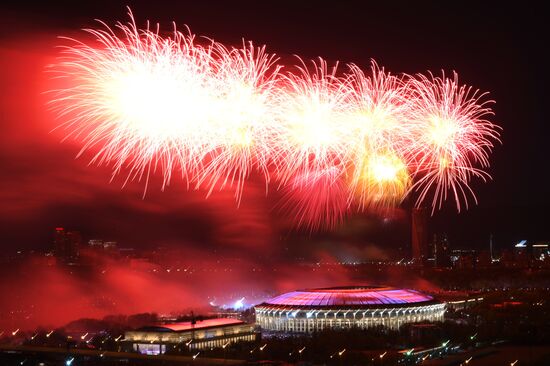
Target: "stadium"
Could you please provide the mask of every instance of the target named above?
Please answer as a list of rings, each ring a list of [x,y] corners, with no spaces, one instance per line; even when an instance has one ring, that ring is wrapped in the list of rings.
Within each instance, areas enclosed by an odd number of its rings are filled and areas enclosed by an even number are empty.
[[[395,330],[405,323],[442,321],[445,310],[445,303],[438,301],[431,296],[411,289],[402,289],[387,287],[364,286],[360,287],[338,287],[302,290],[286,293],[260,304],[255,307],[256,323],[264,330],[309,333],[325,329],[371,328],[380,326]]]

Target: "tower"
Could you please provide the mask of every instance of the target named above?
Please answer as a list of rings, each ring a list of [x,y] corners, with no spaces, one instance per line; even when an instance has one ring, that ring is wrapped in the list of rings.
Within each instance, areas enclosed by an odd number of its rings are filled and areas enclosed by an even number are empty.
[[[489,240],[489,245],[490,257],[491,263],[492,263],[494,259],[493,252],[493,235],[491,232]]]
[[[79,255],[79,247],[81,243],[81,234],[77,231],[68,231],[61,227],[56,227],[54,234],[54,255],[62,261],[65,262],[71,262],[77,259]]]
[[[412,258],[418,261],[422,261],[426,257],[427,251],[427,242],[428,234],[427,221],[428,221],[426,208],[420,207],[422,208],[412,208],[412,225],[411,223],[412,230],[412,236],[411,240],[412,246]]]

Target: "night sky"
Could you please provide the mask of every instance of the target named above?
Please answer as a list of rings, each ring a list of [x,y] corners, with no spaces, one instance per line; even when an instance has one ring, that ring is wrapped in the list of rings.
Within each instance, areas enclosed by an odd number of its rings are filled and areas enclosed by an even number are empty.
[[[503,128],[502,141],[491,156],[493,182],[474,185],[480,204],[458,214],[452,201],[429,221],[433,232],[447,232],[453,246],[478,247],[488,242],[489,233],[494,233],[497,246],[509,246],[518,239],[549,240],[547,213],[550,204],[547,112],[548,61],[543,55],[549,43],[545,14],[542,8],[524,3],[514,6],[496,2],[492,5],[462,2],[397,5],[359,5],[366,2],[309,2],[299,5],[277,1],[259,1],[254,4],[221,2],[124,1],[47,1],[36,4],[23,1],[0,7],[0,83],[2,90],[0,101],[0,244],[4,249],[29,248],[45,249],[51,244],[53,227],[62,226],[81,231],[86,239],[97,237],[118,240],[123,246],[152,247],[163,244],[173,244],[236,254],[242,253],[299,255],[319,247],[365,257],[373,253],[363,248],[395,248],[409,241],[408,211],[412,202],[407,201],[386,220],[360,215],[350,218],[344,226],[334,232],[311,234],[292,231],[283,213],[274,208],[272,196],[266,198],[261,184],[252,184],[246,189],[242,206],[237,209],[231,192],[221,192],[204,201],[205,192],[187,192],[181,181],[176,179],[163,193],[157,178],[153,178],[146,196],[142,199],[144,182],[133,182],[121,190],[125,177],[117,177],[110,183],[110,168],[88,166],[90,153],[76,160],[79,144],[71,139],[62,143],[63,131],[50,132],[58,123],[46,106],[49,77],[45,71],[46,65],[55,61],[59,34],[78,37],[80,28],[97,25],[93,19],[102,19],[112,26],[115,21],[128,21],[125,5],[130,5],[139,26],[147,20],[160,23],[163,30],[170,31],[174,20],[180,29],[186,24],[196,34],[210,37],[225,44],[239,45],[243,37],[287,59],[296,53],[305,59],[321,56],[330,61],[352,62],[367,68],[371,58],[394,73],[457,71],[462,82],[488,92],[495,101],[493,121]]]

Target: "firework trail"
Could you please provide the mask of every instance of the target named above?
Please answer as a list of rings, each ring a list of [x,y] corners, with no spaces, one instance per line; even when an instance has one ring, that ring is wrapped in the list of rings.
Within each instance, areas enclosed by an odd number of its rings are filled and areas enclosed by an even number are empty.
[[[280,205],[280,209],[292,218],[292,226],[312,231],[333,229],[342,223],[348,214],[349,210],[348,199],[349,195],[348,188],[343,179],[340,171],[336,168],[331,168],[324,171],[314,172],[308,171],[307,175],[299,175],[292,178],[288,185],[285,186],[282,200]]]
[[[442,207],[444,200],[453,199],[459,211],[477,198],[470,185],[474,179],[487,181],[490,152],[499,138],[499,127],[486,120],[492,113],[486,95],[459,83],[457,76],[392,75],[373,62],[367,72],[353,64],[347,65],[346,72],[340,73],[337,64],[330,68],[322,58],[308,64],[300,59],[294,72],[283,71],[276,56],[245,41],[240,48],[228,47],[212,40],[198,41],[188,28],[185,34],[174,29],[170,36],[161,36],[158,29],[138,29],[130,11],[130,23],[118,23],[113,30],[103,23],[101,29],[86,29],[90,42],[71,40],[72,45],[63,48],[58,62],[50,68],[65,85],[52,92],[51,106],[64,122],[67,137],[82,141],[82,151],[94,150],[90,163],[112,165],[114,175],[127,171],[127,179],[148,179],[150,174],[158,171],[163,177],[163,188],[169,184],[174,174],[179,174],[190,189],[205,189],[208,197],[215,189],[233,189],[238,204],[251,171],[258,171],[268,186],[273,180],[284,193],[281,207],[294,217],[297,224],[315,230],[334,227],[353,211],[376,211],[398,205],[408,196],[415,196],[417,206],[430,204],[433,211]]]

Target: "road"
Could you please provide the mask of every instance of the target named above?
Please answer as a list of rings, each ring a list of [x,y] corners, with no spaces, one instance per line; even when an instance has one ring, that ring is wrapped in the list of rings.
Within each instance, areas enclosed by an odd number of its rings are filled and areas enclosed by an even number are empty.
[[[68,350],[65,348],[26,346],[0,345],[0,352],[42,353],[49,354],[63,354],[69,356],[83,356],[102,357],[105,359],[119,359],[161,361],[176,362],[184,364],[203,365],[241,365],[246,362],[242,360],[211,358],[201,358],[200,355],[195,359],[189,356],[169,355],[159,355],[155,356],[143,355],[135,353],[107,351],[92,350],[86,349],[76,349],[72,348]]]

